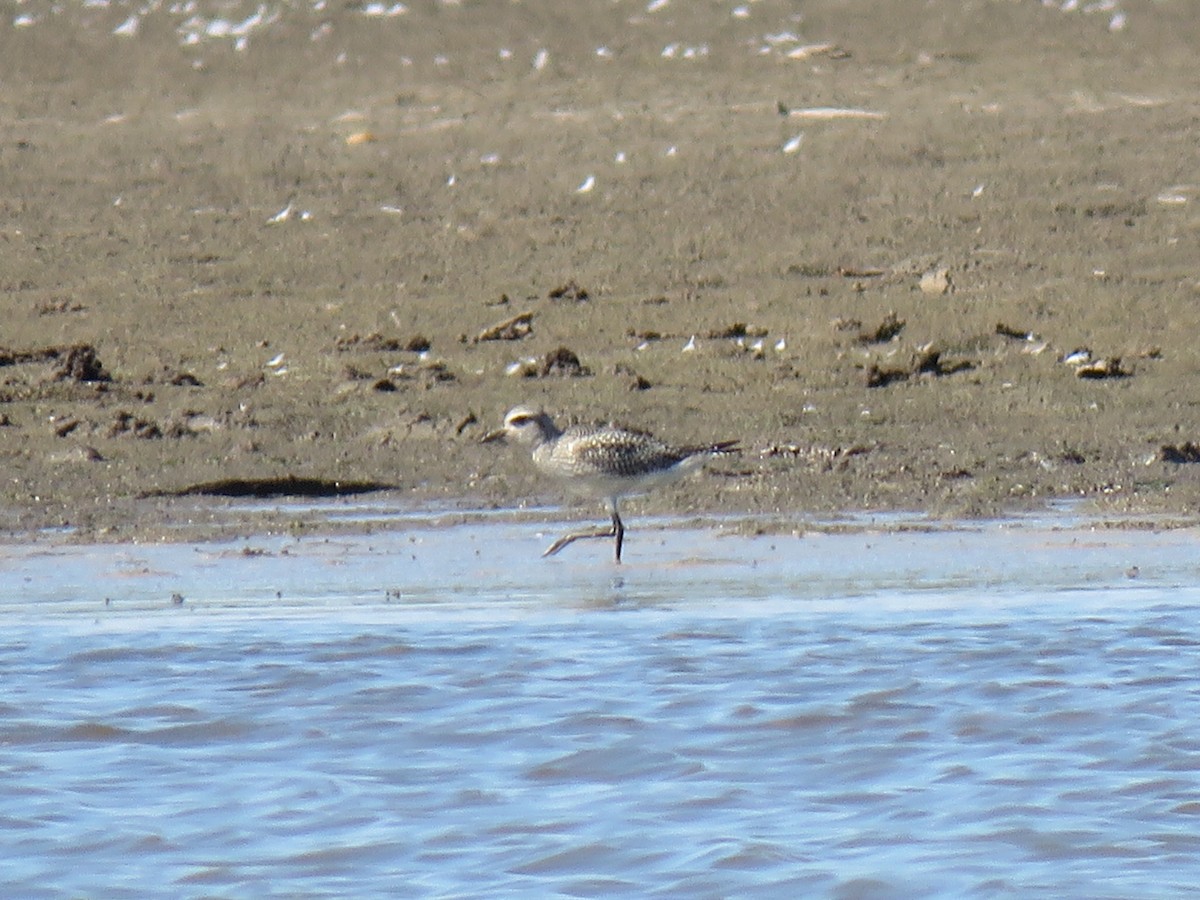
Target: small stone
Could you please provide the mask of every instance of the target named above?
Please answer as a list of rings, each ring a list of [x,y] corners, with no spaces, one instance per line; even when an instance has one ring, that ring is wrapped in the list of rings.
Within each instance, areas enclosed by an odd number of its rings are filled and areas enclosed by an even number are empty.
[[[919,283],[920,290],[924,293],[930,295],[944,295],[953,290],[948,268],[939,268],[928,271],[921,276]]]

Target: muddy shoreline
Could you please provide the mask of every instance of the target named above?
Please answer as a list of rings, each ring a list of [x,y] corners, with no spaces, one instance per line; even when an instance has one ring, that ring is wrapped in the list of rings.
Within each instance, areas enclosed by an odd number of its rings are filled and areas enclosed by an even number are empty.
[[[896,508],[967,519],[1077,498],[1098,514],[1199,516],[1200,191],[1195,168],[1200,89],[1193,53],[1198,29],[1185,2],[1164,2],[1117,18],[1003,0],[948,5],[817,2],[803,8],[765,0],[752,5],[590,4],[568,18],[549,2],[497,7],[432,3],[368,17],[365,6],[291,9],[253,24],[254,7],[226,13],[240,37],[214,25],[193,42],[166,9],[147,14],[124,36],[129,9],[22,5],[33,22],[0,24],[0,54],[13,74],[0,110],[0,278],[8,316],[0,345],[0,525],[11,533],[68,526],[84,538],[155,536],[198,508],[188,494],[207,484],[377,485],[399,506],[450,504],[499,509],[564,500],[517,452],[478,444],[511,405],[538,403],[564,421],[619,420],[681,443],[737,438],[747,451],[681,487],[637,501],[638,514],[727,512],[786,517]]]

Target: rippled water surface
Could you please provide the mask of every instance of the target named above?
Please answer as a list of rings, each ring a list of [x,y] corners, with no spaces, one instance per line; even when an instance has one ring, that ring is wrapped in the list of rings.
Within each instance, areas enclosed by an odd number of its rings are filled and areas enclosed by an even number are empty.
[[[1157,897],[1186,894],[1200,882],[1200,590],[1200,536],[1193,530],[1152,533],[996,524],[965,530],[746,538],[639,524],[618,571],[606,547],[579,545],[548,561],[537,557],[548,536],[530,525],[478,521],[449,527],[421,525],[366,537],[274,538],[220,545],[74,547],[43,543],[0,549],[0,773],[0,895],[8,897],[986,896]]]

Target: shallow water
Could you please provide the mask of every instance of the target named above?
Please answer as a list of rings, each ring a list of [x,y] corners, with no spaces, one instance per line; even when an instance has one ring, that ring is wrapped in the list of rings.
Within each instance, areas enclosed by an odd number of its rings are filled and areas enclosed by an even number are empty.
[[[75,547],[49,541],[0,549],[3,693],[0,697],[0,895],[28,897],[329,896],[986,896],[1159,897],[1185,893],[1200,881],[1200,598],[1196,531],[1102,531],[1009,521],[967,529],[750,537],[634,523],[624,567],[612,566],[607,544],[579,544],[550,561],[537,558],[550,536],[535,525],[476,520],[453,526],[425,521],[364,537],[254,539],[231,544]]]

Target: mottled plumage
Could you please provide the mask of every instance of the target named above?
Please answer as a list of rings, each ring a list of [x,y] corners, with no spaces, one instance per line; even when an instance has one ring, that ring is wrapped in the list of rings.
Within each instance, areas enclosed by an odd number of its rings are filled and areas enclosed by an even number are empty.
[[[560,430],[545,412],[527,407],[515,407],[505,417],[504,426],[482,439],[489,441],[511,436],[531,446],[533,462],[544,472],[564,479],[572,490],[608,500],[612,519],[612,528],[570,534],[556,541],[543,555],[553,554],[572,541],[583,538],[614,537],[616,561],[620,561],[624,530],[618,509],[619,499],[672,481],[699,469],[710,455],[736,451],[736,441],[722,442],[710,445],[676,448],[648,433],[614,426],[573,426]]]

